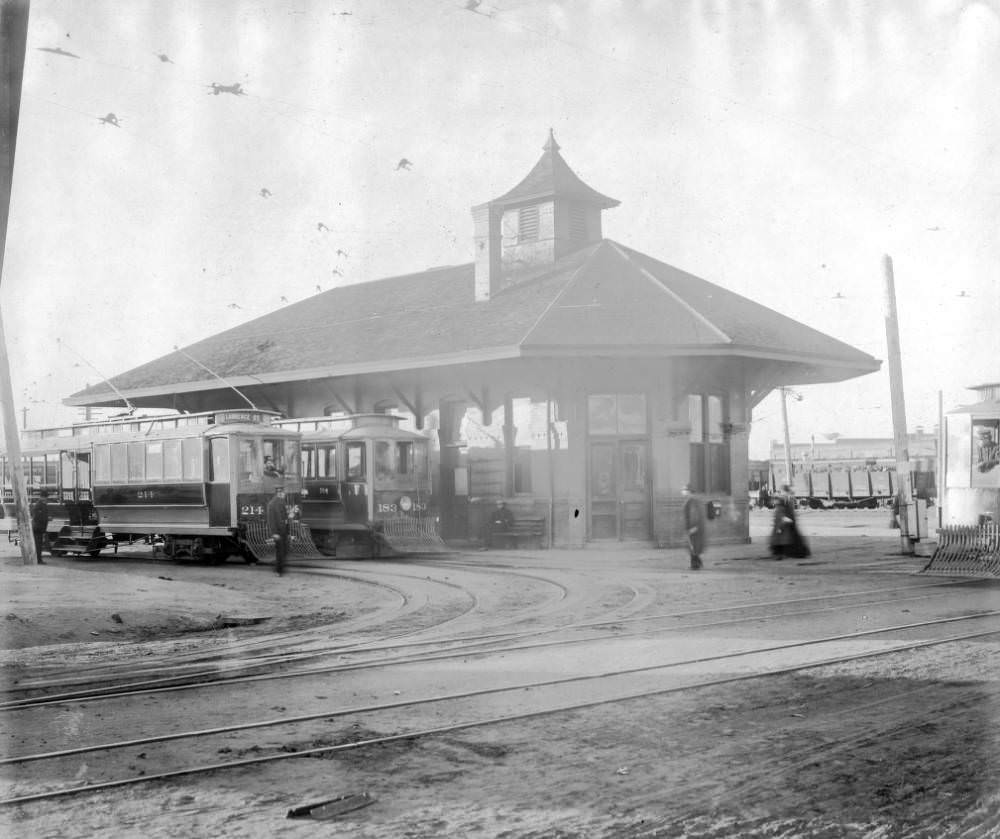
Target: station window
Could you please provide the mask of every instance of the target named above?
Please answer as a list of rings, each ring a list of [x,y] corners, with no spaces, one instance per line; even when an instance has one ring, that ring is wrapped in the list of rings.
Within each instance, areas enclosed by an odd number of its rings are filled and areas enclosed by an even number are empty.
[[[527,447],[519,448],[515,451],[514,462],[514,493],[520,493],[531,494],[532,488],[531,450]]]
[[[590,435],[645,435],[647,431],[647,420],[646,399],[644,394],[593,394],[588,396],[588,426]]]
[[[690,394],[688,398],[688,412],[690,424],[689,449],[690,455],[690,482],[695,492],[730,493],[730,452],[724,429],[726,418],[726,404],[721,396],[709,394]]]

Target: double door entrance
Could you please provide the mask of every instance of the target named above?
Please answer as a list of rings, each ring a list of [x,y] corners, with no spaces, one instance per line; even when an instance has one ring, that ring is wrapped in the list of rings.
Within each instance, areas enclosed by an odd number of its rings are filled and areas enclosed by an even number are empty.
[[[649,445],[647,439],[618,438],[614,440],[590,442],[589,457],[589,538],[595,540],[648,540],[651,535],[651,508],[649,470]]]

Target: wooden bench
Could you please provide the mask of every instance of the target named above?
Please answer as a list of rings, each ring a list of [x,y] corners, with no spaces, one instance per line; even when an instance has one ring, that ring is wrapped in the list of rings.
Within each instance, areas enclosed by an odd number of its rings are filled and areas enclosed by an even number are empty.
[[[517,547],[523,542],[534,542],[537,547],[541,547],[541,541],[545,534],[545,527],[546,521],[544,517],[521,517],[515,519],[510,527],[504,530],[492,531],[490,547],[496,548],[501,545]]]

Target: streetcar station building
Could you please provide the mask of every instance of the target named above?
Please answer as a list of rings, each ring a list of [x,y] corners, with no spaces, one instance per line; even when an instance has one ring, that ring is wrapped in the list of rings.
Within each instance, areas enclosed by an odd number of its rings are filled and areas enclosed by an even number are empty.
[[[548,544],[567,547],[624,542],[673,546],[684,544],[681,488],[690,482],[697,497],[719,502],[722,514],[710,523],[713,542],[748,541],[748,438],[752,408],[776,387],[840,381],[878,370],[880,361],[842,342],[651,256],[603,237],[602,214],[620,203],[590,187],[570,169],[551,133],[538,162],[513,190],[472,208],[472,262],[328,290],[143,365],[68,397],[67,405],[121,406],[120,391],[136,406],[195,412],[245,404],[230,384],[258,406],[296,416],[370,412],[397,412],[431,439],[436,460],[434,494],[442,537],[455,540],[476,539],[495,500],[505,498],[516,516],[542,519]]]

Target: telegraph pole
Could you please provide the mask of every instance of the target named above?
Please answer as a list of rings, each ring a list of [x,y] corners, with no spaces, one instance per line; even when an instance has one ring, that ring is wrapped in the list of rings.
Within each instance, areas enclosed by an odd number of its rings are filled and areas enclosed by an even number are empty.
[[[3,46],[0,84],[3,94],[0,118],[0,282],[2,277],[10,204],[29,11],[29,0],[8,0],[0,4],[0,42]],[[22,560],[25,565],[36,565],[34,541],[29,516],[27,495],[14,408],[6,339],[0,315],[0,402],[6,449],[13,489],[14,503],[16,507]]]
[[[884,255],[883,262],[885,285],[885,323],[889,369],[892,417],[896,457],[897,493],[902,554],[911,555],[915,552],[909,532],[909,511],[912,504],[912,477],[910,468],[903,387],[901,357],[894,285],[893,259],[888,255]]]
[[[786,482],[790,489],[794,490],[793,483],[792,463],[790,445],[790,438],[787,411],[786,398],[786,387],[780,387],[781,407],[781,412],[784,440],[784,462]]]

